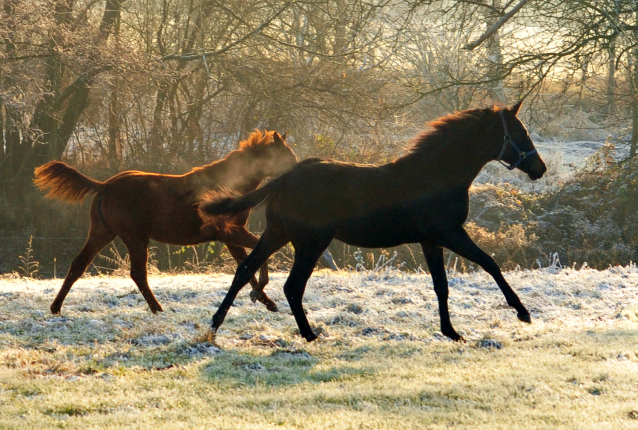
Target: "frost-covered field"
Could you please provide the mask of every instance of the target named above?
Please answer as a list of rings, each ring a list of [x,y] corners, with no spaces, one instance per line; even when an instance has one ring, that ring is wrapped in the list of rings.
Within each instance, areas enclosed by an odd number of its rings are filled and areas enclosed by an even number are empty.
[[[7,277],[0,279],[0,428],[299,428],[303,429],[410,428],[638,428],[638,269],[634,266],[603,271],[573,269],[511,272],[505,275],[532,313],[533,325],[520,324],[491,279],[484,272],[451,276],[450,307],[454,326],[468,341],[456,344],[440,336],[437,304],[429,276],[390,272],[336,273],[321,271],[312,276],[304,299],[311,323],[321,335],[312,345],[300,339],[281,290],[286,274],[274,273],[267,290],[283,312],[274,315],[248,299],[248,289],[241,292],[218,336],[218,346],[193,342],[206,331],[208,323],[231,280],[229,275],[155,276],[149,281],[166,312],[152,316],[130,279],[106,277],[83,278],[73,287],[60,316],[51,316],[47,310],[62,280],[39,281]]]

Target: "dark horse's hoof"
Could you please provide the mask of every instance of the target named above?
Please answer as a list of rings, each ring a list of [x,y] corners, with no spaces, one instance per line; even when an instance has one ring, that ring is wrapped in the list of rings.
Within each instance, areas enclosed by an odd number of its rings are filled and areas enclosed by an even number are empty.
[[[517,316],[520,321],[525,322],[531,324],[531,317],[529,313],[518,313]]]
[[[60,306],[56,306],[52,304],[50,307],[50,309],[51,313],[55,315],[60,314],[61,310],[61,308]]]
[[[459,342],[465,342],[465,339],[454,330],[452,328],[452,331],[447,331],[447,330],[442,332],[443,334],[444,335],[454,341]]]
[[[308,336],[304,336],[307,342],[311,342],[317,339],[317,336],[313,333],[315,332],[311,332]]]

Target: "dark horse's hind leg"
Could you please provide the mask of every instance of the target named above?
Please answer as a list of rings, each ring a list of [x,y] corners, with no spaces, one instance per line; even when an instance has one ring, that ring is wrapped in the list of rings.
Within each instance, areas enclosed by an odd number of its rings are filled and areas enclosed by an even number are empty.
[[[62,287],[50,307],[52,314],[58,314],[66,297],[73,285],[84,273],[89,265],[94,259],[98,252],[111,242],[115,238],[115,234],[102,222],[92,223],[87,240],[83,248],[73,261],[70,267]]]
[[[261,266],[260,270],[259,283],[253,275],[249,281],[253,289],[250,294],[250,297],[253,302],[258,301],[264,304],[269,311],[274,312],[278,312],[277,306],[266,294],[263,290],[268,281],[268,275],[267,262]],[[239,265],[248,257],[245,248],[239,246],[229,245],[227,244],[226,246],[233,257]]]
[[[307,319],[302,303],[304,293],[307,282],[310,277],[319,258],[330,242],[333,237],[328,237],[327,240],[312,240],[297,244],[293,243],[295,250],[295,257],[293,265],[288,278],[284,286],[284,291],[302,336],[309,342],[314,341],[317,337],[312,330]]]
[[[441,247],[423,243],[421,244],[433,281],[434,288],[439,304],[441,331],[444,335],[456,341],[464,340],[454,329],[451,324],[448,307],[448,283],[444,265],[443,250]]]
[[[147,264],[149,239],[134,239],[130,237],[121,237],[128,250],[131,265],[130,276],[136,284],[149,306],[152,313],[155,313],[163,311],[162,307],[155,297],[148,284],[147,275]]]
[[[230,288],[221,304],[212,319],[211,326],[211,333],[214,335],[223,322],[228,311],[240,290],[247,284],[256,272],[268,259],[271,255],[285,245],[289,240],[288,238],[274,233],[267,227],[253,250],[248,256],[238,267]]]
[[[259,239],[243,227],[227,233],[221,234],[219,240],[226,244],[230,253],[239,265],[247,256],[246,252],[244,248],[254,249],[258,243]],[[252,276],[250,282],[253,289],[251,292],[250,297],[253,302],[258,301],[264,304],[269,311],[276,312],[278,311],[276,304],[269,298],[263,290],[269,282],[267,260],[260,267],[259,282]]]
[[[531,316],[520,300],[516,293],[512,289],[502,275],[500,268],[493,258],[486,253],[474,243],[465,230],[461,228],[448,237],[443,245],[457,254],[479,265],[494,278],[505,297],[508,305],[516,309],[518,319],[524,322],[531,323]]]

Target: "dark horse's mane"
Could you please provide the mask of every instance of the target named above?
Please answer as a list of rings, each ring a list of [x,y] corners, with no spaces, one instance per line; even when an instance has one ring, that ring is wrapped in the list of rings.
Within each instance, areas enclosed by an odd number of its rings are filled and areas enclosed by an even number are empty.
[[[492,113],[496,113],[503,108],[496,105],[487,108],[467,110],[453,113],[437,119],[426,124],[428,128],[415,136],[411,141],[408,150],[411,153],[435,149],[445,143],[449,143],[451,139],[467,136],[467,133],[476,133],[477,123],[483,121]]]

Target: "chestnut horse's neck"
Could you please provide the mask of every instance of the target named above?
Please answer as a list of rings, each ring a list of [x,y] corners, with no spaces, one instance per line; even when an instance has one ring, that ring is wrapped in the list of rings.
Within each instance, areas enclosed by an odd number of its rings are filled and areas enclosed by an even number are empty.
[[[212,189],[220,187],[229,188],[237,191],[243,194],[256,189],[265,177],[265,176],[258,167],[258,164],[248,152],[249,151],[243,149],[233,151],[224,158],[207,165],[195,168],[184,176],[188,178],[191,184],[195,188],[201,188]]]

